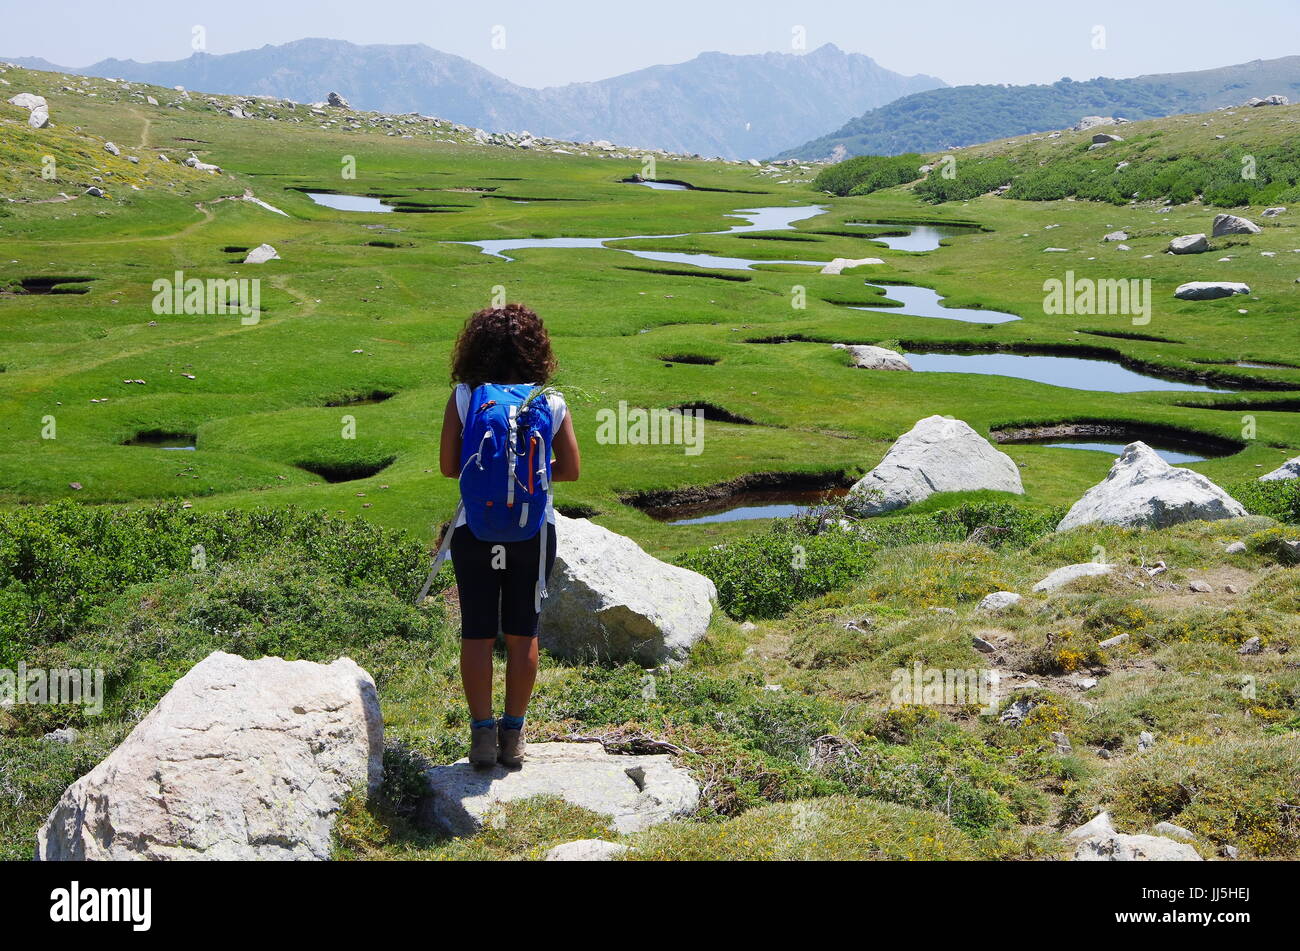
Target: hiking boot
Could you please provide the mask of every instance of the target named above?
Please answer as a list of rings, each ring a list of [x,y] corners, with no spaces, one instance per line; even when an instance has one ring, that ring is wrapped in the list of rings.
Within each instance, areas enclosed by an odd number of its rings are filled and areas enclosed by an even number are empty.
[[[526,745],[523,728],[515,729],[500,726],[498,730],[498,761],[508,767],[520,767],[526,755]]]
[[[471,747],[468,758],[471,764],[476,767],[490,767],[496,764],[498,752],[497,747],[498,743],[497,728],[495,724],[471,728]]]

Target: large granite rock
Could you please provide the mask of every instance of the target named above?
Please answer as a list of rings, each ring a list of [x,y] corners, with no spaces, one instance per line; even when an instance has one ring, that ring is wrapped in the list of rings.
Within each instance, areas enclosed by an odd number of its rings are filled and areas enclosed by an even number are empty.
[[[629,851],[628,847],[621,844],[598,839],[583,839],[560,844],[547,851],[543,857],[543,861],[614,861]]]
[[[865,514],[879,514],[912,504],[939,492],[988,489],[1023,494],[1019,469],[1011,458],[998,450],[963,421],[936,415],[920,420],[912,429],[897,440],[879,464],[851,488],[848,499],[850,509]]]
[[[1262,233],[1262,228],[1250,220],[1239,216],[1227,214],[1218,214],[1214,220],[1212,236],[1217,237],[1244,234],[1248,235]]]
[[[634,661],[648,667],[680,662],[707,631],[718,594],[712,581],[696,572],[660,561],[644,551],[635,542],[584,519],[571,519],[556,513],[557,558],[539,621],[540,644],[561,658],[583,661]]]
[[[908,360],[902,354],[886,348],[870,345],[857,345],[833,344],[835,349],[848,351],[853,360],[855,367],[863,369],[895,371],[912,371],[913,368]]]
[[[1259,481],[1276,481],[1300,478],[1300,457],[1296,457],[1288,461],[1278,468],[1260,477]]]
[[[1208,239],[1205,234],[1201,233],[1177,237],[1171,240],[1168,250],[1174,254],[1193,254],[1206,252],[1209,248]]]
[[[1090,562],[1064,566],[1054,570],[1034,585],[1032,589],[1035,593],[1051,592],[1059,589],[1081,578],[1108,575],[1114,571],[1115,565],[1097,562]]]
[[[280,259],[278,253],[274,247],[268,244],[264,243],[248,251],[244,263],[249,264],[255,264],[266,263],[267,261]]]
[[[48,104],[44,97],[35,94],[25,93],[19,93],[7,100],[9,104],[28,109],[29,111],[39,108],[48,108]]]
[[[1251,289],[1249,285],[1239,282],[1189,282],[1179,286],[1174,293],[1177,299],[1194,301],[1219,299],[1236,295],[1247,295],[1251,293]]]
[[[670,755],[616,755],[607,753],[599,743],[532,743],[522,767],[514,770],[498,765],[486,770],[473,767],[466,758],[449,765],[434,767],[426,772],[427,790],[419,812],[420,825],[458,836],[473,835],[481,828],[485,814],[497,804],[544,795],[554,796],[609,817],[612,830],[627,834],[693,811],[698,806],[699,788],[688,771],[676,765]]]
[[[296,860],[329,858],[333,820],[344,798],[355,789],[375,792],[383,778],[383,725],[373,679],[347,657],[327,665],[269,657],[253,661],[217,651],[186,673],[111,755],[66,790],[38,834],[37,857],[43,860]]]
[[[1062,531],[1085,524],[1102,523],[1132,527],[1160,528],[1188,521],[1244,517],[1247,513],[1244,507],[1206,477],[1191,470],[1172,467],[1145,443],[1138,441],[1127,445],[1103,481],[1092,488],[1074,504],[1057,528]]]
[[[1113,829],[1108,813],[1102,812],[1092,820],[1067,835],[1066,840],[1077,844],[1073,858],[1077,861],[1204,861],[1192,845],[1161,836],[1122,834]]]

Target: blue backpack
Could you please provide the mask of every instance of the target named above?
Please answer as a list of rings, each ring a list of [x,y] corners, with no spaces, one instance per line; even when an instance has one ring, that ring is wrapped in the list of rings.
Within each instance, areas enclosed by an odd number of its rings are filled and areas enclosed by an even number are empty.
[[[514,542],[539,537],[541,552],[535,605],[537,611],[546,594],[545,577],[547,516],[550,500],[551,467],[550,462],[554,420],[544,389],[525,384],[487,384],[476,386],[470,394],[462,434],[460,485],[461,501],[417,602],[423,601],[442,562],[449,552],[450,538],[462,510],[473,536],[485,542]]]

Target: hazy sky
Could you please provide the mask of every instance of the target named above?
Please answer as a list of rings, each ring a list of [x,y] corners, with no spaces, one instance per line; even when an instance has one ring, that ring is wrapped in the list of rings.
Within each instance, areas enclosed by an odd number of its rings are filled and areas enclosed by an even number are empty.
[[[952,83],[1022,83],[1201,69],[1300,53],[1300,0],[1038,0],[666,0],[644,3],[624,0],[222,0],[191,3],[175,0],[123,0],[106,8],[102,0],[5,1],[0,56],[39,56],[61,65],[79,67],[110,56],[141,61],[178,59],[191,55],[194,26],[204,27],[207,52],[225,53],[312,36],[344,39],[359,43],[421,43],[468,58],[510,80],[532,87],[598,79],[650,65],[683,61],[707,50],[735,53],[790,51],[800,27],[807,51],[831,41],[844,50],[869,54],[885,67],[904,73],[926,72]]]

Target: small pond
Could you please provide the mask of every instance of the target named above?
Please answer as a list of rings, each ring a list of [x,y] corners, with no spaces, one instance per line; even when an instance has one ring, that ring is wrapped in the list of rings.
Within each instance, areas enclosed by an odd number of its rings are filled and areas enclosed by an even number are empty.
[[[314,192],[304,193],[317,204],[337,210],[353,212],[366,212],[389,213],[395,211],[392,207],[384,204],[380,199],[367,196]]]

